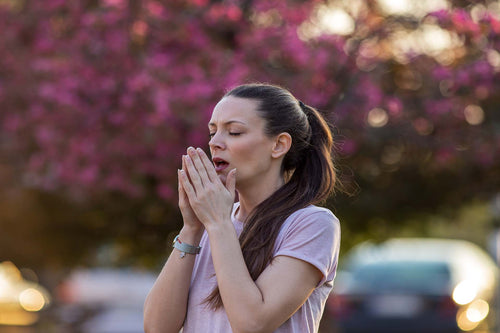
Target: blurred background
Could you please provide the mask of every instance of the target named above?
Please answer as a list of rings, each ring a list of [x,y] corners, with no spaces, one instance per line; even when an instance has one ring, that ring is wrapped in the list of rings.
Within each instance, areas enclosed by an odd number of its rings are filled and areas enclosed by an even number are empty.
[[[336,162],[342,187],[326,204],[342,221],[342,243],[339,275],[325,314],[321,332],[388,332],[432,332],[417,325],[425,321],[442,324],[436,332],[461,331],[498,332],[495,306],[500,217],[500,2],[496,0],[155,0],[46,0],[42,1],[0,0],[0,332],[142,332],[142,301],[171,250],[169,244],[182,225],[177,205],[176,169],[180,168],[180,157],[188,145],[208,147],[207,123],[213,107],[226,90],[237,84],[257,81],[279,84],[290,89],[300,100],[319,109],[333,123],[336,146]],[[352,326],[353,322],[373,323],[371,328]],[[436,311],[442,317],[429,319]]]

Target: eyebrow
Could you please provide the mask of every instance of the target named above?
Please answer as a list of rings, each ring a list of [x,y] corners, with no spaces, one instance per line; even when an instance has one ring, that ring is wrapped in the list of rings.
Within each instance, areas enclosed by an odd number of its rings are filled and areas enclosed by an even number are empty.
[[[244,122],[236,120],[232,120],[228,121],[222,124],[228,126],[229,125],[233,123],[239,123],[245,125],[247,125]],[[216,124],[212,122],[207,125],[210,127],[216,127]]]

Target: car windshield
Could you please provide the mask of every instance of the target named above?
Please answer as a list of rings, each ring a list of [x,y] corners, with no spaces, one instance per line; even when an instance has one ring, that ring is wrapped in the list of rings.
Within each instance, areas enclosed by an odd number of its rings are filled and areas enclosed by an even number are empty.
[[[352,273],[353,288],[358,291],[378,293],[379,292],[403,292],[437,294],[449,292],[450,276],[450,272],[448,267],[445,263],[435,262],[414,262],[407,261],[403,262],[381,262],[368,264],[355,268]]]

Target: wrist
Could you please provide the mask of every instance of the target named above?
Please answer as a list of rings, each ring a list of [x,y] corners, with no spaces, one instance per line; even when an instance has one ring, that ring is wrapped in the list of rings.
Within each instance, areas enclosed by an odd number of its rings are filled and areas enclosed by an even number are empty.
[[[183,240],[181,241],[185,242],[194,246],[198,246],[200,242],[202,236],[204,232],[204,228],[202,227],[198,227],[184,226],[181,230],[179,234],[179,237]]]
[[[181,259],[185,257],[187,253],[188,254],[195,255],[199,254],[201,250],[201,246],[194,246],[185,242],[184,242],[180,239],[180,235],[177,235],[174,240],[172,246],[176,249],[180,251],[180,257]]]
[[[234,231],[234,226],[231,219],[226,219],[220,223],[216,223],[206,224],[205,228],[208,234],[215,233],[220,233],[220,232],[224,233],[229,231]]]

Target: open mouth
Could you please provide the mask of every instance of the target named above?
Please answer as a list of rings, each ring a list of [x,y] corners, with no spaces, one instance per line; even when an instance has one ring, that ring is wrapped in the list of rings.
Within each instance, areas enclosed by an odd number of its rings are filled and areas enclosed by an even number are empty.
[[[225,169],[229,164],[228,162],[222,159],[218,158],[214,158],[213,161],[216,171],[221,171]]]

